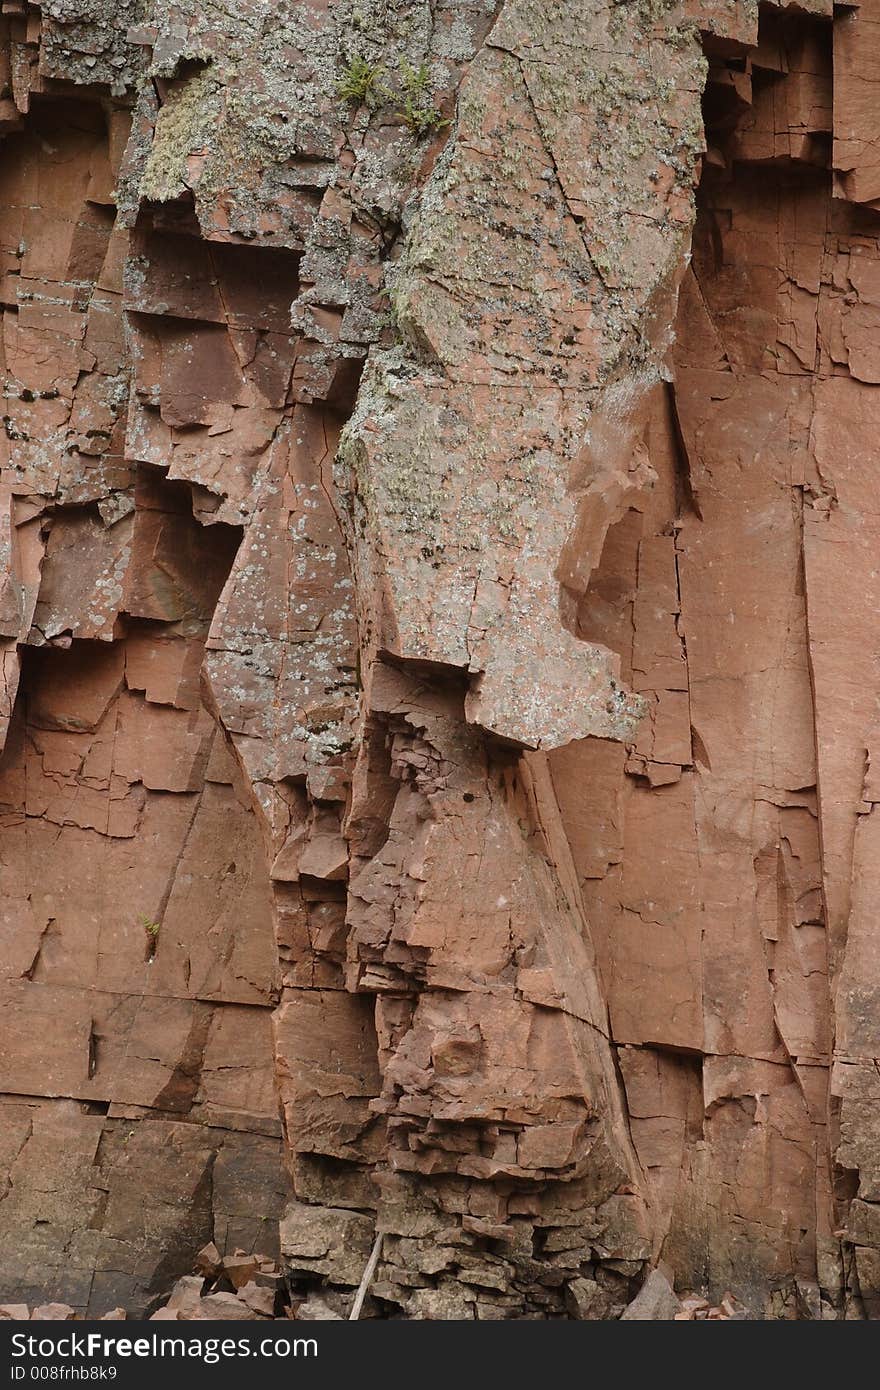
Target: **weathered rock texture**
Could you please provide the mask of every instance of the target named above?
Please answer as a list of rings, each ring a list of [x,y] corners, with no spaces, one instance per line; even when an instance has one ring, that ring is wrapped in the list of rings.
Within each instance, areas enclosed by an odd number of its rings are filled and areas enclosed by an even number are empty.
[[[880,945],[874,903],[880,872],[880,593],[874,449],[880,428],[880,7],[714,0],[321,0],[116,0],[3,0],[0,22],[0,298],[5,407],[0,463],[2,1033],[0,1039],[0,1298],[141,1314],[210,1240],[224,1252],[280,1249],[296,1302],[343,1317],[379,1234],[383,1240],[364,1315],[423,1318],[620,1317],[718,1316],[860,1318],[880,1315]]]

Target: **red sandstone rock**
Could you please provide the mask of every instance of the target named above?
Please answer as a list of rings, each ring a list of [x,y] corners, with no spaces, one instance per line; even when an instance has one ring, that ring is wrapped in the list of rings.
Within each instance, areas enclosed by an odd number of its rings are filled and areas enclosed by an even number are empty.
[[[249,1281],[237,1289],[238,1296],[253,1312],[263,1316],[270,1317],[274,1315],[276,1303],[275,1291],[268,1288],[261,1288],[253,1281]]]
[[[75,1309],[68,1305],[56,1302],[35,1306],[31,1314],[31,1320],[71,1320],[75,1318]]]
[[[196,1320],[253,1320],[260,1316],[259,1312],[246,1301],[232,1294],[221,1291],[207,1295],[202,1299],[192,1313],[185,1315]]]
[[[0,434],[0,890],[4,949],[0,956],[0,1285],[7,1317],[142,1314],[161,1278],[181,1276],[157,1319],[271,1316],[280,1300],[279,1248],[300,1318],[343,1318],[376,1250],[365,1315],[704,1319],[880,1317],[877,863],[878,673],[875,449],[880,379],[880,141],[876,7],[683,4],[668,9],[535,0],[370,7],[355,31],[337,8],[242,5],[220,23],[206,8],[147,5],[141,25],[101,3],[86,16],[15,1],[0,19],[0,305],[6,429]],[[382,64],[391,95],[348,101],[340,87],[353,56]],[[425,63],[418,120],[401,116],[408,77]]]
[[[222,1257],[222,1271],[237,1291],[249,1283],[259,1267],[257,1256],[248,1256],[237,1250],[233,1255]]]
[[[223,1266],[223,1258],[213,1242],[209,1242],[198,1252],[195,1262],[195,1269],[206,1278],[217,1278]]]
[[[653,1269],[649,1275],[636,1297],[621,1314],[621,1320],[673,1320],[681,1308],[667,1277],[658,1269]]]
[[[202,1292],[205,1286],[202,1276],[185,1276],[176,1282],[165,1307],[174,1311],[182,1318],[193,1316],[200,1304]]]

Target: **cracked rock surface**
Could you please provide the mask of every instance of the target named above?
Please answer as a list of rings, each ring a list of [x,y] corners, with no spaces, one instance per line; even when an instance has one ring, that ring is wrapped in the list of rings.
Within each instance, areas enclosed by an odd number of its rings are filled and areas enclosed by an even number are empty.
[[[0,1316],[144,1316],[175,1286],[161,1317],[345,1317],[381,1237],[362,1316],[443,1319],[870,1319],[880,1316],[880,821],[880,569],[875,455],[880,413],[880,6],[712,0],[263,0],[3,0],[0,22],[0,659]]]

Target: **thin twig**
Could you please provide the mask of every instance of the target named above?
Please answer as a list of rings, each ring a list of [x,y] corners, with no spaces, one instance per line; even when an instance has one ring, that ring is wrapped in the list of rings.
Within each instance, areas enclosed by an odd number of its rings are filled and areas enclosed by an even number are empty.
[[[378,1233],[376,1237],[350,1312],[349,1320],[359,1320],[361,1310],[380,1257],[383,1238],[383,1233]]]

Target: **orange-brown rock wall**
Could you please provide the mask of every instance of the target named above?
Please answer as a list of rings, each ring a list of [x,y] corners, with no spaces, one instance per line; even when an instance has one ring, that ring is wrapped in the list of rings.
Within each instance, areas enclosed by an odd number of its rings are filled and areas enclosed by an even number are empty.
[[[371,8],[248,0],[233,21],[192,0],[111,6],[8,0],[0,24],[0,329],[5,387],[0,456],[0,640],[4,649],[0,787],[0,1296],[142,1312],[209,1240],[221,1251],[280,1251],[291,1287],[345,1314],[377,1238],[380,1256],[364,1312],[420,1318],[619,1317],[655,1265],[660,1279],[756,1317],[874,1317],[880,1304],[875,800],[878,666],[874,481],[880,318],[875,6],[583,4],[583,0],[391,0]]]

